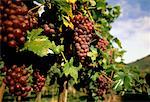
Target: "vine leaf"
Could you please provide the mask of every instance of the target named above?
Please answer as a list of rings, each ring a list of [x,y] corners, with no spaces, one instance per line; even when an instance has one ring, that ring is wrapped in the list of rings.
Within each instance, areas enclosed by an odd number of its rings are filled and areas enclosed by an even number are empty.
[[[115,80],[114,89],[118,91],[122,90],[124,88],[127,92],[127,90],[131,89],[132,85],[132,80],[133,82],[132,78],[133,80],[132,76],[133,74],[128,71],[130,70],[124,70],[128,73],[124,73],[126,72],[119,70],[121,71],[117,72],[118,73],[114,76]]]
[[[26,50],[34,52],[36,54],[41,57],[46,56],[50,53],[52,54],[54,53],[58,54],[59,53],[63,50],[63,46],[59,45],[60,46],[56,46],[54,42],[49,41],[48,37],[41,35],[40,34],[42,33],[43,29],[39,28],[37,29],[33,29],[30,33],[28,30],[27,35],[27,39],[28,39],[26,43],[24,44],[24,48],[21,50]]]
[[[98,10],[103,8],[104,9],[106,7],[105,0],[96,0],[96,6]]]
[[[71,5],[66,1],[68,0],[54,0],[59,7],[61,11],[62,9],[62,13],[66,13],[68,16],[72,18],[73,16],[72,9]],[[70,1],[71,1],[72,0],[70,0]]]
[[[50,51],[49,52],[50,44],[51,44],[49,40],[47,39],[37,39],[30,41],[26,42],[24,46],[26,46],[24,48],[28,50],[33,52],[41,57],[46,56]]]
[[[114,38],[113,41],[116,42],[117,46],[118,45],[121,49],[122,47],[120,40],[118,38]]]
[[[4,67],[4,62],[0,60],[0,69]]]
[[[65,75],[65,76],[69,76],[69,75],[74,79],[75,83],[77,83],[78,75],[78,71],[81,67],[81,65],[78,66],[80,67],[77,67],[73,66],[73,58],[71,58],[70,61],[65,63],[64,66],[63,71]]]
[[[96,48],[93,47],[95,46],[91,46],[90,49],[92,51],[88,52],[87,57],[88,55],[91,59],[93,63],[94,62],[98,56],[98,53]]]
[[[123,84],[123,80],[122,79],[118,79],[120,80],[117,80],[114,86],[115,91],[116,90],[120,90],[121,89]]]
[[[52,49],[52,51],[56,54],[58,54],[62,52],[63,50],[64,52],[64,45],[60,45],[56,46],[55,42],[53,40],[50,45],[50,49]]]
[[[126,75],[124,78],[124,85],[125,89],[127,89],[131,88],[131,84],[132,80],[131,76]]]
[[[99,74],[101,73],[97,72],[93,75],[92,75],[91,79],[94,81],[96,81],[96,79],[101,75]]]
[[[89,1],[91,4],[91,6],[95,6],[96,4],[95,0],[91,0]]]
[[[63,24],[67,27],[71,27],[69,28],[74,29],[74,24],[73,26],[72,21],[71,23],[69,17],[65,16],[63,16],[62,21],[63,19]]]
[[[28,34],[27,39],[30,40],[37,38],[36,37],[40,35],[43,31],[43,29],[41,28],[37,28],[39,29],[32,29],[32,31],[31,32],[27,31],[27,36]]]

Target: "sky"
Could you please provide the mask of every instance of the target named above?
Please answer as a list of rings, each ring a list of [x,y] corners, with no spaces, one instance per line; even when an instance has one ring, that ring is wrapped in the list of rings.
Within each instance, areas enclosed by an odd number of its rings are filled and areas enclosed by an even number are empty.
[[[121,7],[121,14],[119,18],[113,23],[112,22],[112,27],[111,32],[114,36],[119,38],[120,39],[122,43],[123,49],[127,51],[123,56],[125,63],[129,63],[135,61],[148,55],[150,55],[150,0],[107,0],[108,4],[115,5],[120,5]]]

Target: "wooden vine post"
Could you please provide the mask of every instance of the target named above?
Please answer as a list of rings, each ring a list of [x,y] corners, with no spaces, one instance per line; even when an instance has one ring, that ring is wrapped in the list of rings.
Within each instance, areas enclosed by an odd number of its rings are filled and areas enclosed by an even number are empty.
[[[64,88],[60,89],[58,100],[58,102],[67,102],[68,92],[68,84],[67,86],[68,82],[66,80],[63,85],[63,87]]]
[[[0,102],[2,102],[3,98],[3,93],[4,95],[6,85],[3,81],[2,84],[0,88]]]
[[[42,102],[41,99],[41,92],[36,93],[37,96],[36,97],[35,102]]]

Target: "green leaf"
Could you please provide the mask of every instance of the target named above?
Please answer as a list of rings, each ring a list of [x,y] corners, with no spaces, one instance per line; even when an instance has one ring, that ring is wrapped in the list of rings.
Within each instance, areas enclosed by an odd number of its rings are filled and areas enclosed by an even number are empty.
[[[95,34],[99,37],[101,37],[101,33],[97,31],[95,31]]]
[[[28,40],[30,40],[34,39],[38,36],[43,32],[43,29],[41,28],[37,28],[39,29],[32,29],[32,31],[31,32],[27,31],[27,36]]]
[[[28,30],[27,35],[28,41],[24,44],[24,48],[21,50],[26,50],[34,52],[36,54],[41,57],[46,56],[50,53],[53,54],[53,52],[56,54],[58,54],[64,50],[64,49],[63,45],[60,45],[56,46],[55,43],[50,41],[47,36],[39,35],[42,33],[43,29],[39,28],[37,29],[33,29],[30,33]]]
[[[4,62],[0,60],[0,69],[4,67]]]
[[[96,81],[96,80],[99,76],[100,75],[99,72],[97,72],[93,75],[92,75],[91,79],[94,81]]]
[[[60,10],[62,10],[62,12],[67,14],[69,17],[73,18],[72,8],[70,4],[71,3],[69,3],[65,0],[54,0],[59,7]]]
[[[117,80],[114,86],[114,89],[118,91],[119,90],[120,90],[123,84],[124,83],[122,79],[118,79],[120,80]]]
[[[63,50],[64,52],[64,45],[58,45],[57,47],[54,41],[52,41],[50,46],[50,50],[51,48],[55,54],[58,54],[62,52]]]
[[[26,68],[30,73],[33,73],[32,65],[30,65],[30,66]]]
[[[89,56],[93,62],[95,61],[98,56],[98,53],[96,48],[93,47],[95,46],[91,46],[90,49],[91,51],[87,53],[87,56]]]
[[[33,29],[30,33],[28,30],[27,34],[28,40],[24,45],[24,48],[20,50],[23,51],[21,50],[26,50],[34,52],[36,54],[41,57],[46,56],[50,53],[51,54],[55,54],[53,53],[58,54],[63,51],[64,51],[64,47],[65,46],[61,45],[56,46],[54,41],[52,42],[49,40],[47,36],[39,35],[42,33],[43,29],[39,28],[37,29]]]
[[[71,58],[70,61],[65,63],[64,65],[63,72],[65,75],[65,76],[69,76],[69,75],[74,79],[75,83],[77,83],[78,75],[78,70],[83,66],[79,65],[79,67],[77,67],[73,66],[73,58]]]
[[[131,87],[131,77],[129,76],[125,76],[124,79],[124,83],[125,89],[130,89]]]
[[[125,55],[123,54],[127,51],[124,50],[122,50],[118,52],[117,55],[120,56]]]
[[[26,42],[24,46],[24,49],[30,51],[34,52],[36,54],[41,57],[46,56],[50,53],[49,52],[51,42],[47,39],[43,40],[45,39],[41,39],[37,38],[39,39],[35,39],[31,41],[31,40]]]
[[[98,10],[101,9],[105,9],[106,6],[105,1],[106,0],[96,0],[96,6]]]
[[[118,38],[114,38],[113,41],[116,42],[117,46],[118,45],[121,49],[122,47],[120,40]]]

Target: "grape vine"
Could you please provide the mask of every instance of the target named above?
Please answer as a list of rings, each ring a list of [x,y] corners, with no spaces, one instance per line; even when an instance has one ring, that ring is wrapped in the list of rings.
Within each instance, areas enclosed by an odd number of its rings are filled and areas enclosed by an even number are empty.
[[[133,76],[136,75],[136,71],[130,71],[130,69],[126,68],[123,62],[122,57],[125,51],[122,49],[121,42],[110,33],[111,27],[111,23],[119,16],[120,12],[120,6],[111,6],[104,0],[36,0],[32,1],[18,0],[1,0],[0,5],[0,40],[2,52],[0,59],[4,62],[4,66],[0,70],[3,78],[3,82],[9,90],[9,92],[12,96],[23,97],[28,96],[28,93],[35,94],[36,92],[37,101],[40,96],[45,89],[49,89],[50,85],[58,85],[59,93],[59,102],[67,102],[67,92],[69,86],[75,87],[79,91],[83,90],[88,95],[87,99],[91,99],[93,101],[105,100],[104,95],[108,95],[108,91],[120,91],[124,90],[127,91],[134,86],[133,81],[134,80]],[[121,62],[116,62],[116,58],[121,58]],[[114,43],[120,47],[115,49]],[[26,68],[31,65],[35,67]]]

